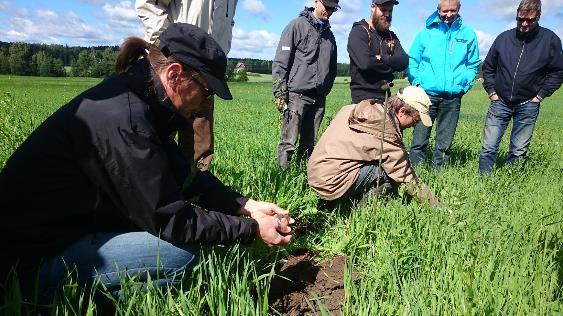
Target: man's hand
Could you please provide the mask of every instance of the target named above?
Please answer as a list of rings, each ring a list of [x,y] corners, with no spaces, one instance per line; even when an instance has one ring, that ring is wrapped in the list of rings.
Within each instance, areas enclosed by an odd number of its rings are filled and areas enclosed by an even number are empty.
[[[280,98],[276,98],[274,101],[274,104],[275,102],[277,108],[280,113],[283,112],[284,108],[284,106],[286,103],[285,99]]]
[[[283,245],[289,243],[291,239],[291,228],[289,225],[293,224],[295,220],[289,216],[289,211],[283,209],[273,203],[266,202],[249,199],[245,205],[240,208],[238,213],[241,215],[248,216],[256,220],[259,225],[259,236],[263,242],[270,246],[277,245]]]
[[[492,102],[500,100],[499,99],[499,98],[497,94],[494,94],[489,97]]]
[[[531,101],[532,103],[536,103],[538,104],[542,101],[537,97],[534,97]]]
[[[255,217],[253,217],[258,223],[259,227],[258,232],[260,238],[266,245],[271,246],[283,245],[287,244],[291,241],[292,237],[292,230],[289,224],[294,222],[294,220],[288,217],[270,216],[264,214],[256,213]]]
[[[273,203],[261,201],[256,201],[252,199],[249,199],[246,204],[241,207],[238,212],[241,215],[248,216],[254,218],[259,215],[277,216],[289,216],[289,211],[283,209]]]

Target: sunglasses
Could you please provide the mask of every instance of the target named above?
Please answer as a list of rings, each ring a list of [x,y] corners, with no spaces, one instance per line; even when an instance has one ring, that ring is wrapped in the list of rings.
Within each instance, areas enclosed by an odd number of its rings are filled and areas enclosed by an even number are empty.
[[[196,75],[192,75],[191,78],[192,80],[198,84],[203,92],[203,95],[204,99],[208,100],[212,99],[215,93],[204,84]]]
[[[520,17],[516,17],[516,21],[520,23],[527,22],[528,24],[532,24],[538,21],[538,19],[537,17],[533,18],[526,18]]]

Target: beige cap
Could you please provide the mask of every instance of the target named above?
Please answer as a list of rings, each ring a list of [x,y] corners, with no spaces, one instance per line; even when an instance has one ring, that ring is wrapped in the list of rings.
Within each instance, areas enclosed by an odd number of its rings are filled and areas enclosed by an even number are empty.
[[[418,111],[423,125],[428,127],[432,126],[432,121],[429,115],[429,109],[431,102],[429,97],[422,88],[415,86],[408,86],[403,88],[403,92],[398,92],[397,97],[410,106]]]

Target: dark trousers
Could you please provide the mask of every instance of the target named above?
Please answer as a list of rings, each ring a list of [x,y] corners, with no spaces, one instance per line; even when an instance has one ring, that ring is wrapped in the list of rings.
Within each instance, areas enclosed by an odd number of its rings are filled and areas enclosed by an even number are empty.
[[[213,123],[214,101],[212,101],[210,106],[195,114],[191,120],[192,124],[184,130],[178,132],[178,140],[179,146],[183,154],[187,161],[194,161],[200,170],[208,170],[210,164],[213,158],[214,148]]]
[[[280,142],[278,146],[278,155],[277,157],[278,165],[283,171],[288,168],[294,153],[297,148],[297,156],[301,158],[308,158],[312,153],[315,143],[315,138],[323,118],[325,110],[325,103],[326,97],[312,97],[297,93],[290,92],[288,106],[283,113],[283,123]],[[299,147],[295,146],[299,138]]]
[[[451,147],[454,137],[459,117],[461,102],[461,96],[442,97],[429,96],[432,103],[429,110],[429,114],[433,122],[433,126],[436,126],[436,134],[434,150],[432,157],[432,161],[435,167],[439,168],[449,163],[451,156]],[[424,126],[420,121],[414,128],[412,144],[409,153],[410,162],[414,165],[421,163],[425,160],[426,152],[432,128]]]

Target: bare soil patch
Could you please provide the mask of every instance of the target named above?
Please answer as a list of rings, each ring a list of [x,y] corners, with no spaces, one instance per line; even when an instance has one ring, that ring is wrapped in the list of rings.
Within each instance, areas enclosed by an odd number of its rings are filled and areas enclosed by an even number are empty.
[[[345,295],[344,290],[344,274],[346,270],[346,256],[342,255],[332,258],[317,266],[313,260],[313,253],[304,249],[290,256],[284,264],[276,270],[277,275],[272,281],[270,286],[269,299],[270,304],[276,311],[286,315],[294,316],[303,315],[307,313],[316,314],[320,312],[318,302],[322,303],[325,309],[332,315],[340,315],[343,307]],[[353,279],[355,279],[355,273],[353,273]]]

